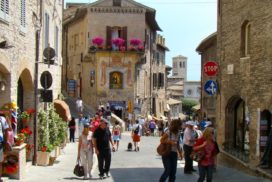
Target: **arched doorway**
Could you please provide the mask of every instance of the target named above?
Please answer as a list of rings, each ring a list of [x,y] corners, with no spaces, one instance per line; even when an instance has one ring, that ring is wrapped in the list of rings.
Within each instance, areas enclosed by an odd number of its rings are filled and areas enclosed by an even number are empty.
[[[17,103],[20,110],[21,111],[25,110],[27,108],[34,108],[34,86],[30,72],[28,69],[24,69],[21,74],[18,80],[17,85]]]
[[[225,132],[225,144],[224,146],[226,151],[230,153],[232,155],[246,162],[249,160],[249,122],[250,121],[246,120],[245,113],[245,103],[243,99],[239,96],[233,96],[229,101],[227,106],[226,109]]]
[[[261,165],[260,167],[265,168],[271,168],[272,166],[272,126],[272,116],[270,111],[268,110],[264,110],[261,112],[260,123],[260,147]]]

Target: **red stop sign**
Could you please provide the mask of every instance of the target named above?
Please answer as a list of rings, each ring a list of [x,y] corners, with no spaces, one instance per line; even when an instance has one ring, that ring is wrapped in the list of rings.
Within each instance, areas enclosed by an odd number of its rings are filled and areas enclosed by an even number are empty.
[[[209,61],[205,63],[204,66],[204,72],[209,76],[215,76],[217,74],[218,70],[218,65],[217,63],[212,61]]]

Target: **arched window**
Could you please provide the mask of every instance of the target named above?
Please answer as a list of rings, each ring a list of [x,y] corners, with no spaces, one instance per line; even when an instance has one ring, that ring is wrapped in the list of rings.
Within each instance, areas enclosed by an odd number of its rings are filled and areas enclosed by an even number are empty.
[[[117,71],[115,72],[111,72],[110,75],[110,89],[122,89],[123,87],[123,74],[121,72],[117,72]]]
[[[248,57],[250,54],[250,25],[249,21],[246,20],[242,25],[241,30],[241,57]]]

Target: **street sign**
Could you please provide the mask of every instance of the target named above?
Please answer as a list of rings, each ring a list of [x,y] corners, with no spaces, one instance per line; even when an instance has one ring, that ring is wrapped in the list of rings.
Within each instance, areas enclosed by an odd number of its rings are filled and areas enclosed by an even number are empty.
[[[45,58],[44,61],[46,64],[54,64],[54,59],[53,59],[55,56],[55,50],[52,48],[48,46],[48,47],[44,49],[43,54]]]
[[[218,70],[218,65],[217,63],[212,61],[209,61],[205,63],[204,66],[204,72],[205,72],[207,76],[215,76],[217,74]]]
[[[49,71],[45,71],[41,74],[40,81],[40,82],[43,88],[46,89],[50,88],[52,84],[52,80],[53,81],[51,73]]]
[[[40,102],[53,102],[53,94],[52,90],[47,90],[39,89],[40,95]]]
[[[204,88],[205,92],[209,95],[213,95],[216,94],[218,88],[217,87],[217,83],[216,82],[212,80],[208,80],[204,86]]]

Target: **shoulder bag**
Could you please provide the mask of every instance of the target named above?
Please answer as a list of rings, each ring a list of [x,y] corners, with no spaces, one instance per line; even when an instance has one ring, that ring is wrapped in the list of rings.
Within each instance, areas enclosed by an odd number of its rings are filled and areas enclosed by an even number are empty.
[[[157,153],[162,156],[164,157],[169,155],[171,151],[171,144],[164,143],[160,143],[157,148]],[[171,133],[170,136],[171,138]]]

